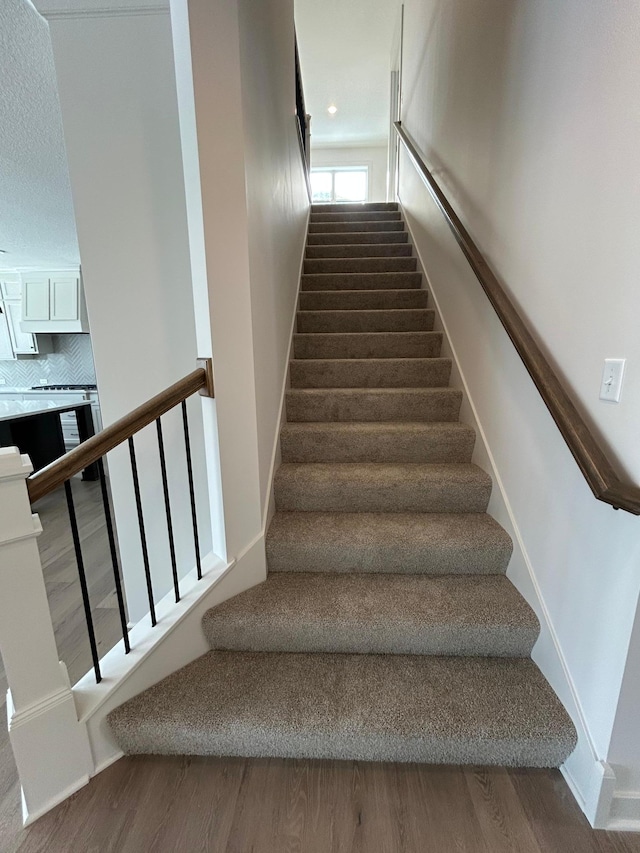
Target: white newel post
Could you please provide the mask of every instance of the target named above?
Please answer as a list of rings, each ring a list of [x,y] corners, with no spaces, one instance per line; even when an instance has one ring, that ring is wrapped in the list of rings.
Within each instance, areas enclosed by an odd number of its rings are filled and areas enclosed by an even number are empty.
[[[21,456],[16,447],[0,448],[0,648],[8,681],[7,708],[9,733],[23,792],[23,816],[26,823],[35,819],[86,783],[92,773],[93,763],[86,727],[78,722],[74,699],[65,666],[58,657],[37,543],[37,538],[42,529],[37,514],[32,514],[25,480],[33,469],[27,456]]]

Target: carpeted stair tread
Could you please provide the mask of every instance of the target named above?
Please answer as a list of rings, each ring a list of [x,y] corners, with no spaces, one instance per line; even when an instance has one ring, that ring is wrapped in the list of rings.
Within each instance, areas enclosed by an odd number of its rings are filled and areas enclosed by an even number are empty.
[[[357,244],[337,245],[307,245],[304,256],[308,259],[333,258],[382,257],[403,257],[412,256],[413,247],[407,243],[383,243],[381,244],[369,244],[361,245]]]
[[[293,337],[293,352],[295,358],[373,358],[393,357],[398,358],[435,357],[440,355],[442,340],[442,332],[414,332],[354,332],[322,333],[295,333]]]
[[[274,477],[275,506],[278,511],[353,512],[417,512],[421,513],[442,512],[486,512],[491,490],[491,479],[487,473],[473,464],[457,463],[436,464],[426,463],[283,463]]]
[[[328,274],[350,272],[374,273],[381,272],[417,271],[417,259],[413,257],[360,257],[358,258],[333,258],[305,259],[303,263],[303,270],[305,274]]]
[[[349,421],[382,422],[409,422],[413,421],[432,422],[457,422],[463,394],[456,389],[446,387],[436,388],[375,388],[296,388],[286,391],[286,409],[288,422]]]
[[[219,651],[208,653],[107,715],[115,739],[125,753],[345,759],[350,760],[554,767],[563,762],[576,744],[575,731],[564,709],[535,665],[529,659],[393,655],[306,654]]]
[[[436,313],[431,309],[380,309],[376,310],[347,310],[297,311],[297,331],[301,333],[318,333],[351,331],[355,332],[402,331],[432,331]]]
[[[369,209],[365,211],[312,211],[310,217],[310,222],[330,222],[353,221],[394,221],[402,219],[399,211],[374,211]]]
[[[386,244],[393,243],[408,244],[408,233],[405,231],[396,231],[392,232],[384,231],[354,231],[356,232],[320,233],[309,233],[307,239],[307,246],[318,245],[331,245],[338,244],[342,245],[351,244]]]
[[[203,630],[211,648],[217,650],[332,653],[507,656],[528,657],[538,636],[539,624],[535,614],[509,580],[503,575],[467,576],[445,576],[378,574],[272,573],[266,581],[207,611],[202,620]]]
[[[368,220],[328,222],[309,222],[309,234],[322,233],[334,233],[365,232],[370,231],[381,232],[404,231],[404,223],[399,220],[382,220],[384,221],[373,220],[368,218]]]
[[[444,358],[429,358],[425,359],[340,359],[291,360],[290,365],[290,379],[292,388],[384,388],[443,387],[448,386],[451,369],[451,360]]]
[[[397,202],[373,202],[361,203],[315,203],[311,205],[311,213],[334,212],[355,212],[378,211],[395,211],[399,210],[399,206]]]
[[[491,517],[485,513],[459,514],[312,512],[277,512],[273,518],[266,537],[268,572],[364,572],[410,574],[501,574],[505,572],[512,552],[512,542],[505,530]]]
[[[305,291],[300,293],[299,308],[303,310],[389,310],[426,308],[428,300],[428,294],[425,290],[413,288],[403,289],[347,290],[329,290]]]
[[[313,422],[309,423],[286,423],[281,430],[281,445],[282,461],[289,462],[470,462],[475,440],[475,431],[466,425],[459,423],[424,423]]]
[[[420,288],[423,275],[419,272],[388,272],[348,273],[317,273],[303,274],[301,278],[301,291],[316,290],[369,290],[382,289],[387,290],[405,288]]]

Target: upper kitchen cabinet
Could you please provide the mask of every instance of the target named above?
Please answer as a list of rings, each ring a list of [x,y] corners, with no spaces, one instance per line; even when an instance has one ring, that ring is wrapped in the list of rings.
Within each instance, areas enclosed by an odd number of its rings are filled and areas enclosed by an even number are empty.
[[[22,272],[22,316],[21,327],[24,332],[63,333],[89,332],[89,327],[80,271],[76,270]]]
[[[15,274],[0,272],[0,360],[13,360],[22,356],[32,356],[46,353],[51,351],[51,339],[49,335],[38,335],[24,331],[21,327],[21,282],[19,276]]]

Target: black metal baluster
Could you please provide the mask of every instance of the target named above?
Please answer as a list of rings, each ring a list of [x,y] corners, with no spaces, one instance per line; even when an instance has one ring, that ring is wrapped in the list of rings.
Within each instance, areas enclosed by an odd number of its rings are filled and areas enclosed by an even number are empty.
[[[168,533],[174,588],[176,604],[180,601],[179,583],[176,558],[174,537],[170,505],[169,491],[162,428],[161,423],[161,419],[157,418],[156,422],[158,443],[163,486],[164,498],[166,512]]]
[[[182,410],[188,477],[194,537],[197,574],[198,579],[202,579],[202,569],[201,564],[199,542],[197,518],[191,454],[187,410],[186,402],[184,399],[181,404]]]
[[[68,479],[64,484],[73,541],[76,559],[87,626],[95,675],[98,684],[102,680],[91,609],[79,534],[71,485]]]
[[[141,542],[150,612],[152,626],[157,625],[152,585],[148,552],[144,521],[135,452],[133,437],[129,437],[128,441],[129,445],[130,456],[134,488],[140,533]]]
[[[102,458],[100,458],[97,463],[102,495],[103,505],[109,544],[114,576],[115,586],[122,632],[126,655],[130,652],[130,644],[129,639],[125,605],[121,582],[115,538],[113,527],[104,467]]]

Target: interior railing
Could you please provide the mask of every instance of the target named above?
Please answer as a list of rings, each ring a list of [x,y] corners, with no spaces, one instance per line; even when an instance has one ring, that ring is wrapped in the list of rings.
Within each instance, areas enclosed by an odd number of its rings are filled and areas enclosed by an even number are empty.
[[[155,601],[135,448],[134,437],[142,429],[155,421],[165,508],[173,582],[176,603],[180,601],[180,591],[161,417],[175,407],[181,406],[197,575],[198,579],[202,579],[202,571],[188,418],[186,400],[197,392],[206,397],[214,397],[212,365],[211,359],[200,359],[198,368],[99,433],[85,441],[66,454],[30,476],[26,481],[31,504],[64,484],[70,524],[93,665],[97,682],[101,681],[100,665],[79,531],[70,478],[92,465],[97,465],[125,654],[130,652],[130,645],[126,609],[120,574],[118,555],[103,459],[107,453],[123,443],[128,444],[151,623],[156,626]]]
[[[640,516],[640,487],[624,483],[619,477],[601,445],[580,414],[560,379],[546,358],[527,325],[432,175],[411,137],[403,128],[401,122],[395,122],[395,129],[407,153],[441,212],[512,342],[594,495],[598,500]]]

